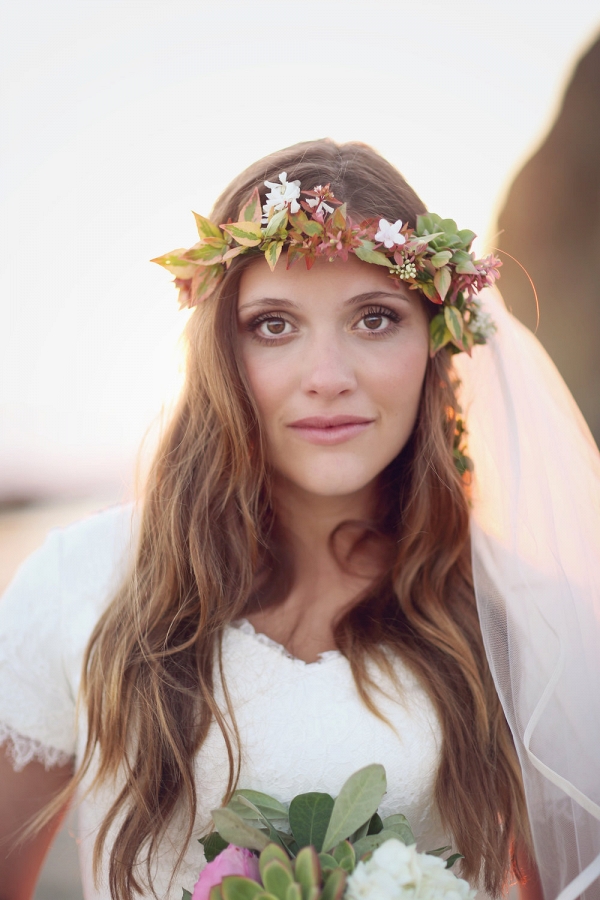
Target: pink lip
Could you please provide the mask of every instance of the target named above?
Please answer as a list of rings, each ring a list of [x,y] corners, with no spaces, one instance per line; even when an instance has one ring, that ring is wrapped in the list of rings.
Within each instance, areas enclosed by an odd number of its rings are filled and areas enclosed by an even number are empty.
[[[341,443],[365,431],[374,420],[363,417],[347,415],[339,415],[335,416],[319,416],[309,417],[292,422],[289,426],[295,430],[300,436],[312,443],[330,445]]]

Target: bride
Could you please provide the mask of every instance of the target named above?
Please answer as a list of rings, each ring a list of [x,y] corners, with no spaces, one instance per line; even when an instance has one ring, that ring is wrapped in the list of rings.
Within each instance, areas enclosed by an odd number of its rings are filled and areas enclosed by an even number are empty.
[[[546,373],[553,401],[533,397],[533,415],[568,405],[552,447],[579,453],[577,497],[594,502],[599,481],[597,456],[563,386],[532,337],[513,321],[491,289],[498,261],[469,254],[473,234],[431,215],[397,171],[366,145],[316,141],[277,152],[242,172],[219,198],[209,220],[197,215],[200,243],[157,259],[175,275],[182,305],[194,308],[187,325],[187,377],[176,411],[164,435],[139,505],[112,509],[52,535],[23,566],[0,606],[0,827],[6,839],[25,827],[25,836],[0,860],[0,900],[27,900],[68,803],[77,799],[82,877],[86,900],[181,897],[181,885],[191,888],[205,860],[197,839],[210,829],[210,811],[228,800],[236,786],[265,791],[286,802],[302,790],[337,793],[348,775],[365,764],[383,763],[389,786],[382,810],[407,815],[422,851],[448,844],[464,855],[460,874],[491,896],[518,880],[523,897],[554,899],[564,887],[573,898],[592,883],[600,849],[590,703],[581,690],[569,721],[571,754],[582,762],[579,772],[543,755],[562,745],[570,682],[545,711],[539,707],[555,676],[545,628],[551,609],[536,621],[536,596],[577,603],[579,625],[594,622],[598,570],[588,551],[599,530],[593,513],[585,547],[570,539],[558,597],[553,594],[556,578],[543,562],[561,552],[561,533],[546,545],[543,522],[535,549],[528,544],[530,507],[514,484],[515,466],[529,464],[530,441],[546,437],[520,410],[533,379],[518,382],[522,363]],[[594,572],[577,600],[572,574],[582,552]],[[584,640],[575,665],[592,679],[590,647]],[[551,820],[559,809],[565,842],[560,854]],[[541,459],[532,480],[551,490]],[[536,722],[544,743],[531,742]]]

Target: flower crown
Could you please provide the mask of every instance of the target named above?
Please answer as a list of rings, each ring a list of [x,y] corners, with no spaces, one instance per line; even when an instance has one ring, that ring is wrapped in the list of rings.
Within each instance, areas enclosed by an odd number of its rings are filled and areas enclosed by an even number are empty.
[[[495,326],[488,314],[483,311],[476,295],[482,288],[495,282],[501,262],[492,255],[478,260],[470,250],[475,234],[468,230],[459,230],[455,222],[432,213],[418,216],[414,230],[398,220],[392,224],[384,219],[367,218],[355,224],[347,213],[346,204],[336,199],[328,184],[304,191],[299,180],[287,182],[287,172],[279,175],[279,183],[266,181],[269,192],[263,206],[257,187],[240,212],[238,221],[217,225],[194,212],[200,240],[188,250],[178,249],[153,260],[175,275],[180,307],[193,307],[211,295],[218,286],[233,258],[246,253],[263,253],[271,269],[275,268],[283,248],[287,245],[287,267],[303,257],[309,270],[317,257],[347,260],[349,252],[366,262],[386,267],[397,286],[403,282],[442,308],[430,322],[430,351],[432,356],[447,344],[453,352],[465,351],[469,354],[474,344],[484,344],[495,331]]]

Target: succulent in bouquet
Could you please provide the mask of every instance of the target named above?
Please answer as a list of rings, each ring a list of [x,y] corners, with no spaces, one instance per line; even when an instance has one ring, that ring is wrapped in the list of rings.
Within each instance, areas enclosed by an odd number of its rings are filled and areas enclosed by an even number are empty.
[[[215,830],[201,839],[208,864],[201,872],[193,892],[184,890],[182,900],[343,900],[366,900],[377,895],[377,900],[409,894],[415,900],[471,900],[475,893],[464,880],[457,878],[449,869],[462,854],[441,858],[451,847],[442,847],[423,853],[417,852],[415,839],[405,815],[397,814],[381,818],[377,811],[386,790],[385,767],[374,763],[354,773],[344,784],[336,799],[323,792],[304,793],[294,797],[288,808],[274,798],[257,791],[239,789],[226,807],[212,811]]]

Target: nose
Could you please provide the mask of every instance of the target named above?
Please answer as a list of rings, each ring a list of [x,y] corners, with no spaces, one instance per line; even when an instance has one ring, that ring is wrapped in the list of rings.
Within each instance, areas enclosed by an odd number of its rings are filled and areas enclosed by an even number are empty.
[[[330,334],[321,340],[314,340],[310,346],[305,348],[305,353],[302,371],[302,379],[301,388],[305,393],[319,395],[326,399],[332,399],[341,394],[353,392],[357,386],[356,375],[348,349],[342,341],[337,340]]]

